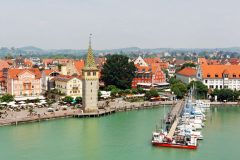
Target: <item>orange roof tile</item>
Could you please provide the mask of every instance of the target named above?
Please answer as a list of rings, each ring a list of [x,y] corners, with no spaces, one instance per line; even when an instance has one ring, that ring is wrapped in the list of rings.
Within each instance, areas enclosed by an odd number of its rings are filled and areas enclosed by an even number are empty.
[[[32,66],[33,65],[31,61],[32,60],[26,59],[25,58],[24,63],[26,66]]]
[[[160,63],[161,61],[161,59],[157,57],[153,58],[144,58],[144,61],[148,64],[150,65],[154,63]]]
[[[223,74],[228,74],[228,78],[240,78],[240,65],[201,65],[202,75],[203,78],[223,78]]]
[[[53,79],[51,80],[60,81],[66,82],[72,79],[73,78],[77,78],[81,80],[83,78],[81,76],[77,76],[63,75],[58,75],[58,76],[53,78]]]
[[[19,75],[27,71],[31,72],[32,73],[36,76],[36,79],[40,79],[41,78],[41,74],[39,69],[38,68],[24,69],[20,69],[10,68],[8,71],[8,77],[11,79],[18,79],[18,75]]]
[[[57,72],[59,71],[48,69],[42,71],[47,75],[49,75],[53,72]]]
[[[76,60],[73,62],[76,69],[79,73],[81,73],[83,68],[84,68],[84,60]]]
[[[0,60],[0,70],[3,70],[3,68],[9,68],[10,66],[6,60]]]
[[[185,68],[177,72],[177,74],[178,74],[190,77],[192,76],[196,76],[196,69],[194,68],[189,67],[185,67]]]

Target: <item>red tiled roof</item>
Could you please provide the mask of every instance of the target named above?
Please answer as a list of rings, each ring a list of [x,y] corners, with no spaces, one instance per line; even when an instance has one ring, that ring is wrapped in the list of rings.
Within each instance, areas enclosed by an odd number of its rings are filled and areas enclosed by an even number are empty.
[[[185,67],[185,68],[177,72],[177,74],[178,74],[190,77],[191,76],[196,76],[196,69],[195,68]]]
[[[150,65],[154,63],[160,63],[161,61],[161,59],[157,57],[153,58],[144,58],[144,61],[148,64]]]
[[[59,71],[48,69],[42,71],[47,75],[49,75],[53,72],[57,72]]]
[[[77,78],[81,80],[82,78],[80,76],[76,76],[64,75],[58,75],[58,76],[52,79],[52,80],[59,81],[67,82],[73,78]]]
[[[0,71],[0,81],[5,81],[5,79],[3,75],[3,71]]]
[[[223,78],[223,74],[228,74],[228,78],[240,78],[240,65],[201,65],[202,75],[203,78]]]
[[[0,70],[3,70],[5,68],[9,68],[10,66],[6,60],[0,60]]]
[[[76,69],[79,73],[81,73],[83,68],[84,68],[84,60],[76,60],[73,62]]]
[[[31,67],[33,65],[31,61],[32,60],[26,59],[25,58],[24,63],[25,65]]]
[[[20,69],[10,68],[8,71],[8,77],[11,79],[18,79],[18,75],[19,75],[27,71],[32,73],[33,74],[34,74],[36,79],[40,79],[41,78],[41,74],[39,69],[38,68],[24,69]]]

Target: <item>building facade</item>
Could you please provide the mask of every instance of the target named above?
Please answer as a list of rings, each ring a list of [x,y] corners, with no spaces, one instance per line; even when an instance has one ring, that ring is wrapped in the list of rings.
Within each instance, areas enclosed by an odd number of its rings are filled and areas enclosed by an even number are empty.
[[[7,93],[16,96],[38,96],[40,95],[42,90],[41,87],[41,74],[39,70],[40,69],[33,68],[35,69],[16,69],[12,68],[8,70],[7,75]]]
[[[55,89],[59,90],[60,92],[65,94],[67,96],[78,97],[82,97],[82,81],[80,77],[69,76],[65,75],[60,75],[52,79],[55,81]]]
[[[151,87],[155,85],[156,85],[167,82],[166,81],[166,78],[164,73],[161,69],[160,66],[143,66],[135,65],[137,69],[136,74],[132,81],[132,88],[137,88],[138,86],[142,86]]]
[[[192,81],[196,81],[197,77],[196,79],[196,69],[194,68],[187,67],[181,70],[176,73],[176,79],[179,79],[180,80],[186,84],[188,84]]]
[[[53,78],[54,78],[59,75],[61,74],[57,71],[48,69],[47,70],[43,70],[42,73],[42,89],[43,93],[50,90],[55,88],[55,84],[53,80]]]
[[[82,60],[72,60],[67,63],[61,67],[61,74],[66,75],[77,75],[81,76],[82,74],[82,70],[84,66],[84,60],[80,59]]]
[[[207,85],[209,89],[213,90],[214,89],[218,89],[227,88],[235,90],[240,90],[240,65],[199,65],[197,71],[197,79],[203,82],[203,84]]]

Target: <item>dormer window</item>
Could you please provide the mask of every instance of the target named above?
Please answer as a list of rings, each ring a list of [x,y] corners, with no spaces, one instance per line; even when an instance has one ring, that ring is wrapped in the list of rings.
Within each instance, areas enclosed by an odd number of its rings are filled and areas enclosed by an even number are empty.
[[[223,76],[224,78],[228,78],[228,74],[224,74]]]
[[[207,77],[210,77],[210,74],[207,74]]]
[[[236,74],[233,74],[233,78],[236,78]]]
[[[215,77],[218,78],[218,74],[215,74]]]

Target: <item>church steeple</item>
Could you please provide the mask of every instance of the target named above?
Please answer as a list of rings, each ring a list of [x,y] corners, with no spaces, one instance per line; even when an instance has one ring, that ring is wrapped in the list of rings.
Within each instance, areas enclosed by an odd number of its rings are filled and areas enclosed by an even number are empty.
[[[84,69],[97,69],[94,58],[93,51],[91,45],[91,38],[92,34],[90,34],[89,39],[89,44],[88,51],[86,59],[86,63]]]

